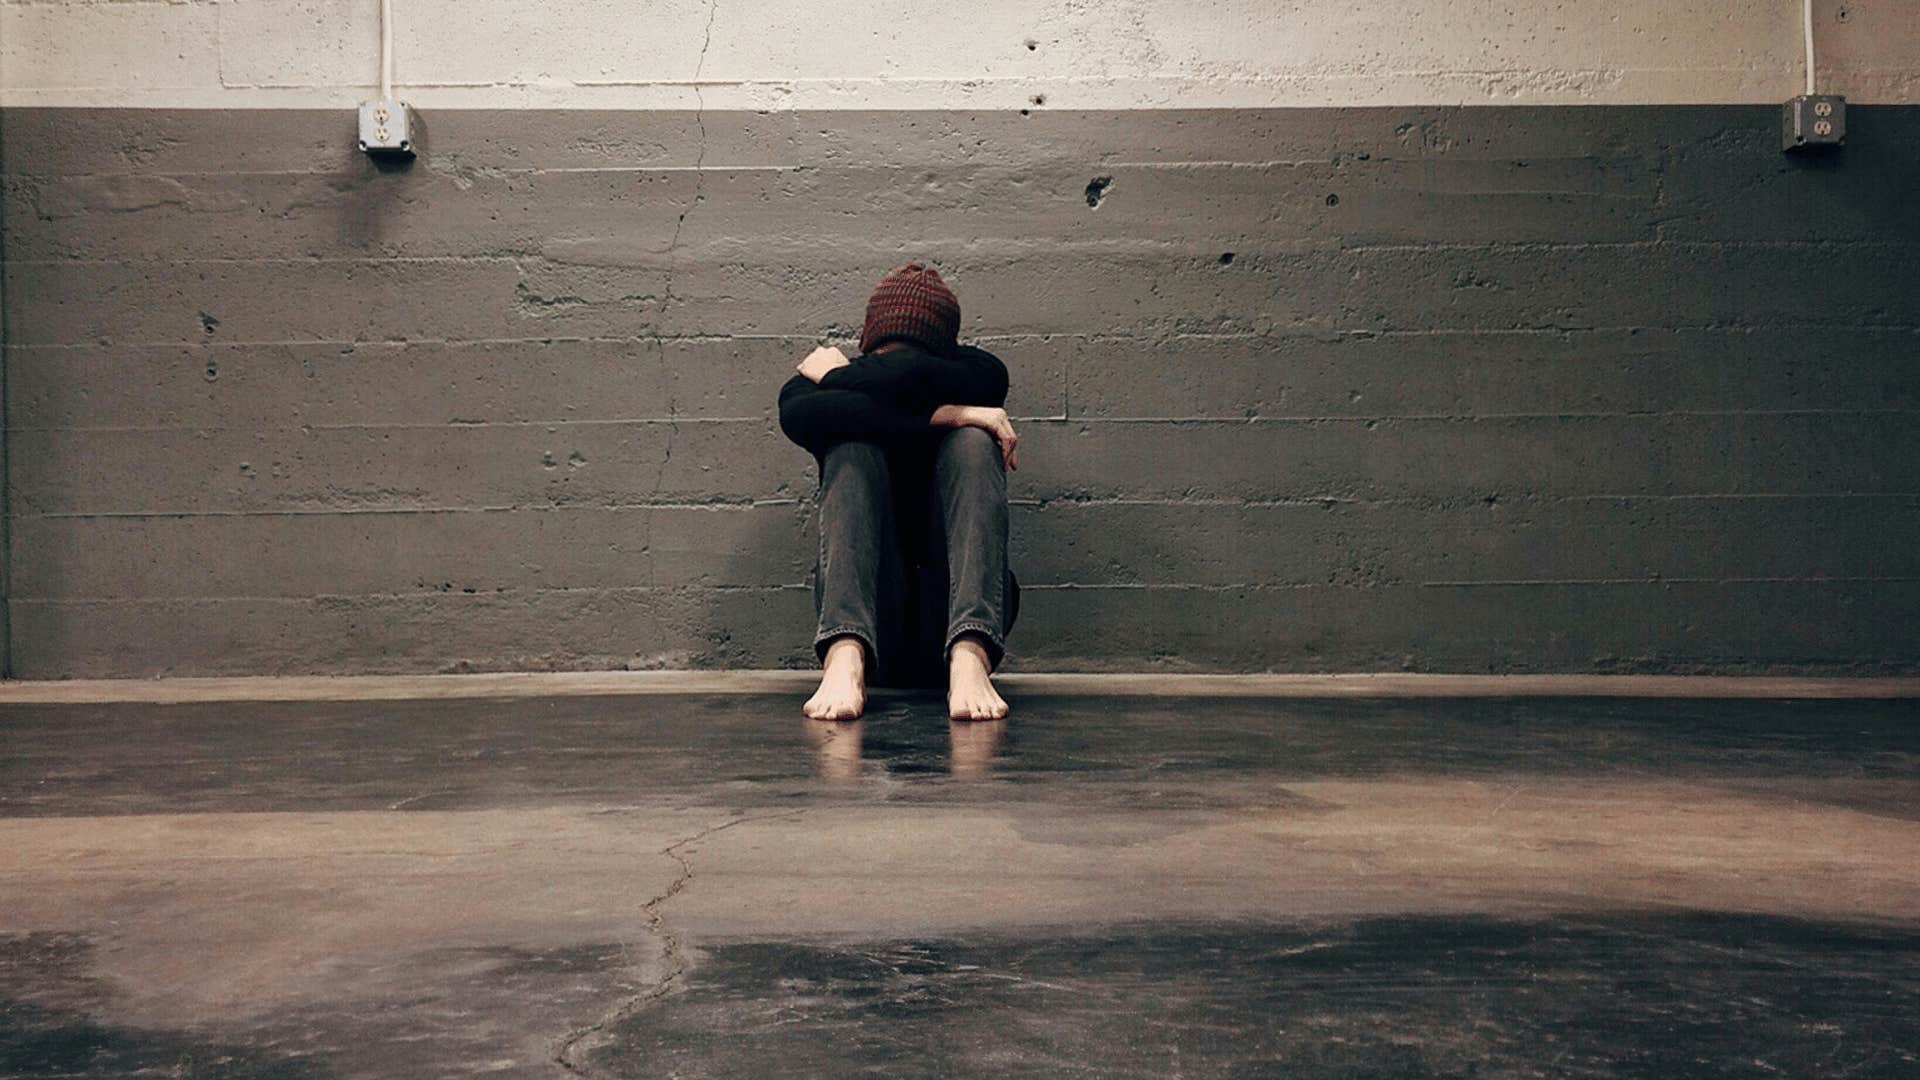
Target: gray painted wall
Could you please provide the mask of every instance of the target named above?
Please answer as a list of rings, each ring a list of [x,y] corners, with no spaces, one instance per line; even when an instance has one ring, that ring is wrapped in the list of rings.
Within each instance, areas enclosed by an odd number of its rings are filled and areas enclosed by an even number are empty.
[[[909,256],[932,259],[963,300],[964,334],[1008,360],[1023,440],[1013,561],[1026,589],[1011,664],[1030,669],[1915,671],[1920,577],[1920,287],[1920,106],[1859,107],[1843,159],[1802,164],[1779,154],[1777,107],[1597,106],[1130,112],[430,112],[426,156],[408,173],[378,173],[351,151],[348,111],[2,110],[11,652],[17,676],[791,665],[809,660],[812,459],[780,438],[771,410],[777,385],[815,341],[854,332],[873,280]]]

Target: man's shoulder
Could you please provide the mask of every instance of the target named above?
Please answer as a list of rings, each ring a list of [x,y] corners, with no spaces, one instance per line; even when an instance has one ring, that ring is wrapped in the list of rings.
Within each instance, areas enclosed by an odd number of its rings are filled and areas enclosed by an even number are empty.
[[[1002,364],[1001,359],[991,352],[972,344],[961,344],[956,346],[953,354],[956,359],[977,363]]]
[[[850,363],[859,364],[869,361],[877,361],[884,357],[909,363],[914,362],[914,358],[923,357],[933,360],[939,360],[943,357],[914,342],[904,342],[898,347],[861,353],[850,358]],[[1004,366],[1000,358],[988,350],[969,344],[956,344],[952,351],[945,354],[944,359],[974,364],[995,365]]]

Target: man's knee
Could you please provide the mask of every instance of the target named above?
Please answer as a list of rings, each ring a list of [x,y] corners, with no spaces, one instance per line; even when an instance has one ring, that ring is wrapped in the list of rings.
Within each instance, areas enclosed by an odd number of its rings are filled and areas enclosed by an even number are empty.
[[[883,483],[888,480],[888,466],[886,452],[877,444],[861,441],[848,441],[831,446],[823,457],[822,484],[851,479]]]
[[[968,426],[955,429],[946,436],[941,446],[941,456],[944,461],[957,464],[964,468],[990,469],[996,471],[1003,468],[1003,461],[998,441],[990,433],[978,427]]]

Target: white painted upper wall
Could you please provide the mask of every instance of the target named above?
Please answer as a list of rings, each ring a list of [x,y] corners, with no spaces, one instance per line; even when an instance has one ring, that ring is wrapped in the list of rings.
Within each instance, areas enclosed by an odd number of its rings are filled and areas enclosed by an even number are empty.
[[[1801,0],[1058,0],[1048,3],[978,0],[903,8],[884,20],[870,7],[830,0],[393,0],[396,94],[420,107],[718,108],[723,109],[1180,108],[1481,103],[1595,104],[1775,102],[1801,92],[1804,80]],[[0,0],[0,103],[143,107],[343,107],[374,95],[379,73],[379,0]],[[1920,0],[1815,0],[1821,88],[1861,102],[1920,102]]]

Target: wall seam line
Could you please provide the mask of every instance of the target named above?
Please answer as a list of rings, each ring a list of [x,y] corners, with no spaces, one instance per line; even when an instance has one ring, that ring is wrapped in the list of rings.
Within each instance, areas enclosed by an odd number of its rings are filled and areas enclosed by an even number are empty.
[[[0,681],[13,678],[11,605],[13,573],[12,488],[12,430],[8,381],[12,320],[8,318],[10,267],[7,252],[8,230],[4,205],[0,205]],[[0,178],[9,175],[6,158],[8,125],[6,111],[0,108]]]

